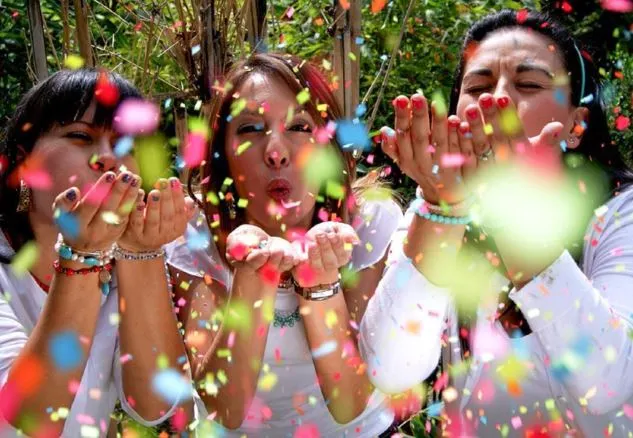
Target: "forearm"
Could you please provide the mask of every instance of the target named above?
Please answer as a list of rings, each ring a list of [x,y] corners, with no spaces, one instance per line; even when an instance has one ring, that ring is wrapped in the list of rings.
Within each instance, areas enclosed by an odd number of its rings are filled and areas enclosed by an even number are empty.
[[[203,360],[195,375],[195,380],[202,389],[200,393],[209,412],[217,412],[217,419],[227,428],[236,429],[242,424],[254,395],[265,349],[271,315],[265,315],[265,309],[273,309],[276,287],[265,283],[255,272],[236,269],[229,301],[224,312],[224,319],[220,334],[212,347],[206,352]],[[256,302],[262,300],[263,304],[256,306]]]
[[[177,320],[174,314],[167,282],[166,270],[163,257],[157,259],[141,261],[121,260],[117,261],[117,274],[119,293],[120,324],[119,335],[122,355],[130,354],[132,360],[122,365],[122,384],[125,397],[135,401],[134,408],[141,417],[149,421],[159,418],[173,406],[158,396],[152,388],[152,381],[159,369],[159,358],[165,358],[170,367],[179,370],[185,378],[189,377],[182,360],[185,356],[184,344],[177,327]]]
[[[455,273],[453,268],[456,264],[458,251],[461,247],[466,227],[462,225],[452,225],[436,223],[414,214],[409,227],[403,249],[404,254],[409,258],[416,267],[431,283],[441,286],[448,284]]]
[[[12,423],[18,427],[24,427],[27,434],[35,432],[28,427],[48,428],[60,434],[64,424],[63,420],[52,422],[47,409],[52,407],[54,411],[61,407],[70,408],[74,399],[73,393],[68,390],[70,382],[77,382],[81,381],[94,336],[100,308],[101,294],[98,284],[98,273],[93,273],[86,275],[67,276],[58,274],[54,276],[43,310],[27,342],[12,367],[4,391],[16,390],[22,395],[18,414]],[[75,344],[81,351],[81,359],[76,363],[68,363],[68,370],[59,360],[68,358],[55,355],[50,343],[61,333],[66,333],[67,338],[59,340],[65,350]],[[16,388],[25,378],[26,369],[38,369],[42,371],[28,377],[32,384],[32,390],[20,391]],[[71,262],[62,261],[62,266],[77,269],[81,268]],[[35,421],[21,423],[26,417]]]
[[[356,341],[350,329],[350,317],[345,300],[341,293],[325,301],[310,301],[300,298],[304,325],[310,350],[312,351],[314,364],[323,395],[327,403],[329,411],[337,422],[343,424],[348,423],[362,413],[373,389],[361,364]]]

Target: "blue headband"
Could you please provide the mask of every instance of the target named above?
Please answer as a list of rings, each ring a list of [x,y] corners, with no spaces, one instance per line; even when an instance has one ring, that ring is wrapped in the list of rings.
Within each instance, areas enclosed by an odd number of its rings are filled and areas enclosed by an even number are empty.
[[[585,90],[585,86],[586,76],[584,62],[582,55],[577,45],[575,44],[574,43],[574,47],[578,55],[580,64],[581,76],[581,86],[580,93],[579,102],[578,106],[580,106],[584,103],[585,99],[584,94]]]

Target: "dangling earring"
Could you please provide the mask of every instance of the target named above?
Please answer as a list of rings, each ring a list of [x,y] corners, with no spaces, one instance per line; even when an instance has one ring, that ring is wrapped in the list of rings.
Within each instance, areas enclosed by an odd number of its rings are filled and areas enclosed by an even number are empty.
[[[571,136],[568,141],[568,143],[570,146],[574,146],[576,143],[576,137],[572,136]]]
[[[236,219],[237,214],[236,210],[236,206],[233,194],[230,192],[225,195],[225,200],[227,204],[228,214],[229,212],[229,218],[232,220]]]
[[[16,210],[17,213],[23,213],[28,211],[30,207],[31,201],[31,191],[24,181],[25,180],[20,180],[19,197],[18,204]]]

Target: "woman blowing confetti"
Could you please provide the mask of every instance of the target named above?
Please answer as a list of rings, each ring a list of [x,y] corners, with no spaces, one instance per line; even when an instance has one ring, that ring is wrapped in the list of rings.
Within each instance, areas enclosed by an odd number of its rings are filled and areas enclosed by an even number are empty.
[[[178,359],[187,360],[176,325],[161,246],[182,234],[194,208],[175,181],[169,188],[164,180],[161,190],[151,190],[146,206],[137,167],[132,155],[114,155],[113,148],[118,135],[112,127],[114,115],[122,100],[141,99],[137,89],[117,75],[89,69],[56,72],[25,95],[12,118],[1,150],[3,162],[0,183],[0,256],[0,430],[0,436],[106,436],[117,397],[130,416],[147,425],[158,424],[175,414],[178,402],[190,393],[159,395],[155,386],[159,363],[174,368],[183,368]]]
[[[467,33],[448,112],[438,99],[428,111],[426,98],[419,94],[395,98],[395,130],[383,129],[383,148],[419,186],[418,197],[407,212],[399,239],[395,237],[383,284],[370,301],[361,328],[360,346],[375,386],[387,392],[399,392],[426,380],[441,362],[430,389],[442,392],[446,428],[455,436],[629,436],[633,431],[633,319],[633,192],[624,186],[632,179],[610,138],[596,69],[588,54],[580,49],[567,30],[537,13],[502,11],[477,22]]]
[[[398,205],[386,197],[376,200],[380,190],[366,190],[370,181],[365,179],[365,194],[374,193],[373,202],[362,197],[363,180],[354,181],[354,163],[350,149],[345,149],[333,136],[341,113],[327,82],[315,67],[287,55],[257,54],[233,68],[219,92],[223,93],[214,128],[214,135],[201,178],[204,216],[193,222],[181,242],[168,247],[168,261],[174,268],[172,275],[178,290],[176,298],[194,377],[201,400],[200,417],[215,421],[207,424],[232,436],[344,436],[377,436],[388,428],[394,419],[382,395],[373,391],[357,352],[356,335],[367,302],[380,280],[388,243],[402,215]]]

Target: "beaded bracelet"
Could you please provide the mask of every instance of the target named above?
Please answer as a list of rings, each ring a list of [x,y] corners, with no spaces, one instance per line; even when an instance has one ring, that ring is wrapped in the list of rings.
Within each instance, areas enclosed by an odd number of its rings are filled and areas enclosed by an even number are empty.
[[[457,204],[437,205],[430,203],[424,200],[422,188],[418,186],[416,190],[416,198],[424,201],[426,207],[429,212],[438,215],[452,217],[463,217],[468,216],[470,211],[475,203],[475,196],[470,196]]]
[[[110,263],[98,266],[93,266],[89,268],[79,269],[78,270],[62,267],[58,259],[53,264],[55,271],[66,276],[85,275],[92,273],[99,273],[99,278],[100,288],[103,295],[107,296],[110,291],[110,283],[112,279],[111,271],[114,266]]]
[[[55,250],[62,259],[76,261],[89,267],[98,266],[103,266],[111,262],[113,258],[114,244],[110,249],[105,251],[85,252],[75,250],[64,242],[62,234],[59,234],[57,242],[55,245]]]
[[[140,261],[153,260],[164,256],[166,252],[162,248],[158,250],[154,251],[140,252],[133,252],[123,249],[116,245],[114,249],[114,258],[117,260]]]
[[[471,220],[470,216],[448,216],[441,214],[435,213],[428,211],[428,206],[423,199],[419,198],[412,203],[410,208],[419,216],[430,221],[443,224],[460,225],[464,225],[469,224]],[[423,209],[426,208],[426,211]]]

